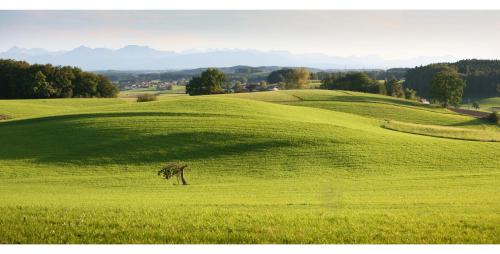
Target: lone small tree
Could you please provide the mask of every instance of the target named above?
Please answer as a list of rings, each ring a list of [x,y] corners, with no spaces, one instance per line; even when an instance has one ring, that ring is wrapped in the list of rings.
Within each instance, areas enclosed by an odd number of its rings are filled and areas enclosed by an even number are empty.
[[[181,165],[178,163],[170,163],[165,165],[162,169],[158,171],[158,176],[160,176],[166,180],[168,180],[173,177],[176,176],[177,180],[177,184],[179,184],[179,178],[182,182],[182,185],[188,185],[188,184],[184,177],[184,173],[188,168],[187,164]]]
[[[480,107],[479,103],[475,101],[475,103],[474,101],[472,105],[475,110],[478,110]]]

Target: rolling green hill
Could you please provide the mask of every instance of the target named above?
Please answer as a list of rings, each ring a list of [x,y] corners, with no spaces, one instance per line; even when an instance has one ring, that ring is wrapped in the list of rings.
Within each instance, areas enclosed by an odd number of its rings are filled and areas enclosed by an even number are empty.
[[[451,112],[389,97],[338,91],[303,90],[192,97],[162,95],[159,101],[140,103],[118,99],[0,100],[0,115],[8,115],[12,119],[0,121],[0,243],[500,243],[500,143],[460,140],[462,132],[451,138],[418,135],[382,128],[385,119],[411,124],[469,129],[475,133],[498,132],[499,128],[476,119]],[[164,163],[176,160],[188,162],[192,171],[187,172],[188,186],[178,186],[157,177],[156,173]]]

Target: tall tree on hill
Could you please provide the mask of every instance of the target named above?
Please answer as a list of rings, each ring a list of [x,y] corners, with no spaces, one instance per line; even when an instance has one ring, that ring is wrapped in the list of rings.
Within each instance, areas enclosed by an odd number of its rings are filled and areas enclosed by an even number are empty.
[[[332,74],[327,76],[323,79],[321,87],[324,88],[331,89],[346,90],[364,92],[372,92],[379,93],[378,82],[370,78],[366,73],[362,72],[351,72],[353,73],[348,73],[344,75],[340,75]]]
[[[449,105],[458,106],[461,104],[464,89],[466,85],[464,80],[460,76],[457,71],[451,68],[447,68],[446,70],[443,70],[435,74],[432,80],[431,87],[431,98],[437,101],[444,107],[448,107]]]
[[[310,79],[310,75],[309,71],[305,68],[297,68],[299,69],[294,69],[294,70],[291,82],[290,83],[291,89],[297,88],[298,89],[302,89],[306,88],[308,83]]]
[[[190,95],[201,95],[216,94],[223,93],[222,86],[226,78],[224,73],[214,68],[208,68],[206,71],[202,72],[200,76],[196,76],[192,78],[186,86],[186,92]]]

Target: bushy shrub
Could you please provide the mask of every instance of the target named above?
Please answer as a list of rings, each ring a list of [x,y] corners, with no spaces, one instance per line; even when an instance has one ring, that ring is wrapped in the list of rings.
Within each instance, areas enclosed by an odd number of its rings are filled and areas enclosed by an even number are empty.
[[[486,119],[491,122],[496,124],[500,125],[500,116],[499,112],[494,112],[490,114]]]
[[[409,100],[416,100],[416,91],[412,89],[408,88],[405,88],[405,98]]]
[[[148,94],[143,94],[139,96],[138,95],[137,102],[143,102],[156,101],[157,99],[157,95],[155,94],[150,93]]]

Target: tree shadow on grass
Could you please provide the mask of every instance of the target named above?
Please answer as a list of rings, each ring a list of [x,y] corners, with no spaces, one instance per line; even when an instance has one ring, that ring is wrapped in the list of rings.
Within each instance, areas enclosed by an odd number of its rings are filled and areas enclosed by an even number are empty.
[[[52,116],[33,118],[4,122],[0,123],[0,128],[4,126],[24,126],[29,124],[38,123],[42,123],[48,121],[81,119],[101,117],[146,117],[150,116],[167,117],[176,117],[180,116],[195,117],[211,117],[209,116],[218,117],[216,116],[232,117],[232,115],[228,115],[211,113],[202,113],[180,112],[156,112],[139,111],[135,112],[113,112],[95,113],[73,114]]]
[[[258,139],[255,136],[235,133],[230,133],[219,130],[207,131],[191,131],[179,129],[168,130],[168,124],[164,132],[145,133],[136,129],[124,128],[117,126],[101,128],[80,120],[88,118],[108,118],[119,117],[129,119],[151,116],[170,118],[174,121],[179,121],[178,116],[189,117],[205,117],[222,116],[215,114],[140,112],[127,112],[123,113],[109,113],[57,116],[0,123],[0,160],[18,160],[27,159],[42,163],[70,163],[88,165],[157,163],[173,160],[179,160],[188,161],[258,152],[279,147],[290,147],[294,145],[291,141],[283,140]],[[147,127],[147,117],[141,127]]]
[[[475,118],[468,121],[452,124],[447,125],[450,126],[454,126],[458,127],[465,126],[479,126],[484,125],[491,126],[495,127],[496,125],[495,124],[490,122],[485,119],[477,118]]]

